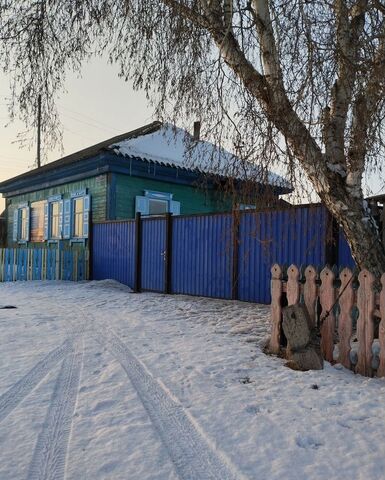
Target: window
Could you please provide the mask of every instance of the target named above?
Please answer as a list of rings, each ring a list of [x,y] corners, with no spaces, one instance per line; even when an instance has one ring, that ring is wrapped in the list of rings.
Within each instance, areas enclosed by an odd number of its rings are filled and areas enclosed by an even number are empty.
[[[72,197],[63,201],[63,237],[66,239],[72,239],[76,241],[82,241],[88,237],[89,233],[89,215],[91,204],[91,199],[89,195],[87,195],[87,190],[85,189],[70,193]]]
[[[61,234],[60,207],[60,203],[59,201],[55,201],[50,203],[50,232],[49,237],[52,239],[57,239],[61,238]]]
[[[58,240],[62,238],[63,226],[63,205],[62,194],[49,196],[44,206],[44,238],[47,240]]]
[[[239,210],[250,210],[258,208],[255,206],[257,205],[247,204],[241,204],[243,203],[239,204]]]
[[[28,233],[27,226],[28,228],[27,219],[27,208],[21,208],[19,211],[19,240],[27,241],[28,239]]]
[[[40,201],[31,203],[31,219],[30,238],[31,242],[44,242],[44,209],[45,201]]]
[[[173,198],[173,194],[169,193],[162,192],[148,191],[144,191],[144,196],[137,196],[135,200],[135,209],[136,213],[140,213],[147,216],[150,215],[163,215],[167,213],[171,213],[174,215],[180,215],[180,202],[174,201]]]
[[[30,226],[30,209],[27,202],[20,205],[14,210],[13,221],[13,241],[18,242],[29,242]]]
[[[149,215],[164,215],[162,214],[168,213],[168,201],[155,199],[149,199]]]
[[[84,234],[83,226],[84,220],[84,197],[78,198],[73,198],[73,237],[76,238],[83,238]]]

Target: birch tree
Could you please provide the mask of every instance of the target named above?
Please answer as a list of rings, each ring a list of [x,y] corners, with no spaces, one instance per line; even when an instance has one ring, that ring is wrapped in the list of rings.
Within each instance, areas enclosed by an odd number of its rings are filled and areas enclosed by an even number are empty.
[[[362,179],[368,169],[380,172],[384,153],[383,128],[385,78],[385,7],[383,0],[117,0],[20,0],[16,2],[0,0],[0,54],[5,71],[11,75],[13,98],[11,113],[17,108],[28,125],[33,127],[35,119],[35,100],[40,93],[43,99],[43,116],[47,137],[54,141],[61,135],[54,103],[63,87],[67,68],[77,70],[92,54],[107,54],[111,62],[118,64],[123,78],[133,80],[135,87],[146,90],[158,117],[182,121],[200,118],[207,134],[219,143],[231,141],[237,154],[266,168],[284,167],[293,182],[302,183],[303,172],[315,191],[343,229],[358,265],[377,273],[385,271],[385,254],[380,242],[379,227],[371,216],[363,196]]]

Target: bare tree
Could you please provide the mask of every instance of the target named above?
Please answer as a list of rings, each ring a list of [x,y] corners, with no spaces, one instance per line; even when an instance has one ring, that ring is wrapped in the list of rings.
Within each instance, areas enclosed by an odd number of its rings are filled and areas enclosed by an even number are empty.
[[[58,126],[54,103],[63,86],[67,68],[79,70],[82,62],[93,54],[108,53],[111,62],[119,63],[122,77],[133,79],[135,87],[144,89],[153,101],[157,117],[183,121],[200,118],[205,128],[205,133],[219,144],[231,141],[238,155],[267,168],[284,167],[294,182],[302,183],[304,171],[315,191],[343,228],[358,265],[378,273],[385,270],[385,255],[376,223],[371,216],[363,196],[362,178],[368,168],[381,170],[381,160],[384,154],[383,131],[385,76],[385,6],[382,0],[117,0],[22,0],[16,1],[0,0],[0,53],[4,68],[13,78],[13,97],[29,125],[33,124],[37,94],[42,93],[44,123],[54,142],[57,138]]]

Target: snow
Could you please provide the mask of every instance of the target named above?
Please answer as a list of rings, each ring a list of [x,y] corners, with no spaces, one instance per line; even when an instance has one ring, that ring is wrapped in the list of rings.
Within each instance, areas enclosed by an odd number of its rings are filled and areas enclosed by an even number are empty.
[[[256,165],[242,160],[224,149],[219,149],[209,142],[205,141],[196,142],[186,131],[166,123],[155,132],[122,141],[110,146],[115,152],[128,157],[137,157],[175,167],[188,168],[196,168],[205,173],[220,175],[266,182],[272,185],[290,188],[290,184],[280,176],[272,172],[266,172]]]
[[[126,287],[112,281],[78,283],[62,282],[21,282],[0,284],[0,305],[15,305],[17,309],[0,309],[0,478],[4,480],[45,478],[78,480],[123,479],[159,480],[194,479],[341,479],[352,478],[383,479],[385,467],[385,449],[383,438],[385,427],[384,380],[357,376],[339,366],[326,365],[323,371],[302,373],[285,368],[283,360],[263,354],[261,349],[269,329],[269,310],[267,306],[204,298],[147,293],[134,294]]]

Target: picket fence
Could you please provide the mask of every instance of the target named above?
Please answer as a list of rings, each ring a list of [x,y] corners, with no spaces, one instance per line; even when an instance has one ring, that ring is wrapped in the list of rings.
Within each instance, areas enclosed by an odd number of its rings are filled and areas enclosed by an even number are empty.
[[[35,280],[56,280],[79,281],[89,279],[89,255],[87,249],[53,249],[23,248],[11,249],[5,248],[0,250],[0,282]]]
[[[305,304],[313,324],[320,326],[322,354],[326,360],[332,363],[339,363],[361,375],[381,377],[385,376],[385,272],[379,280],[366,269],[358,273],[346,267],[338,274],[327,266],[319,274],[313,266],[308,266],[302,273],[296,265],[291,265],[286,271],[276,263],[272,268],[271,293],[272,297],[271,308],[272,330],[270,348],[273,353],[279,353],[285,339],[282,329],[282,308],[286,305]]]

